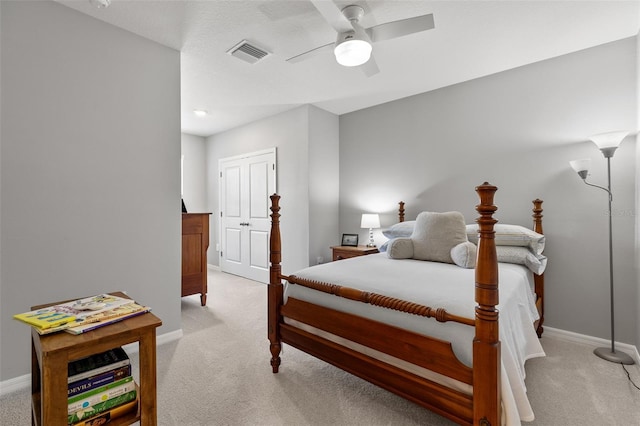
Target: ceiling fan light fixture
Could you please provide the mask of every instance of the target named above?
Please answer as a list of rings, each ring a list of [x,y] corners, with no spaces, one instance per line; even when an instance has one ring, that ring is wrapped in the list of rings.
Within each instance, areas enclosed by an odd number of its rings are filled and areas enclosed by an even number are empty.
[[[371,58],[372,47],[371,43],[364,37],[358,37],[358,34],[354,31],[350,31],[348,32],[339,34],[334,51],[337,62],[341,65],[349,67],[359,66],[367,62]]]

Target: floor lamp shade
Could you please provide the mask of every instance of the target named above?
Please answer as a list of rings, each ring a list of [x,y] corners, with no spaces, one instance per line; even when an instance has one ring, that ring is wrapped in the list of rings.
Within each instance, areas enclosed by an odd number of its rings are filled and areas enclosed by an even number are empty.
[[[625,131],[618,131],[614,132],[603,133],[591,136],[590,138],[598,147],[606,158],[612,157],[615,151],[623,140],[627,136],[629,132]]]

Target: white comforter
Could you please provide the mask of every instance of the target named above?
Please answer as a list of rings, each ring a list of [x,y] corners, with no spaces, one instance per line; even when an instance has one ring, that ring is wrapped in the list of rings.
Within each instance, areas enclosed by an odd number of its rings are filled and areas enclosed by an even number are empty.
[[[475,270],[461,268],[455,265],[406,259],[389,259],[382,253],[333,262],[308,268],[293,274],[304,278],[346,286],[418,303],[435,308],[445,308],[449,313],[474,319]],[[502,359],[502,403],[504,411],[503,420],[509,425],[518,425],[522,421],[533,421],[534,415],[526,395],[524,364],[526,360],[545,355],[533,327],[533,322],[538,319],[533,290],[533,276],[525,267],[513,264],[499,263],[500,335]],[[455,323],[439,323],[435,320],[390,310],[352,301],[296,285],[287,285],[285,295],[390,324],[452,342],[454,352],[462,363],[472,366],[472,344],[475,328]]]

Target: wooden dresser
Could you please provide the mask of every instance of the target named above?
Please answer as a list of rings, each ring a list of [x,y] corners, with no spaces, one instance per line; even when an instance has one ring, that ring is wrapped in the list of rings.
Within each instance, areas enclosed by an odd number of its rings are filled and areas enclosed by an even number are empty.
[[[186,296],[200,293],[202,307],[206,305],[207,289],[207,257],[206,253],[209,245],[209,217],[212,213],[182,213],[182,289],[181,296]]]

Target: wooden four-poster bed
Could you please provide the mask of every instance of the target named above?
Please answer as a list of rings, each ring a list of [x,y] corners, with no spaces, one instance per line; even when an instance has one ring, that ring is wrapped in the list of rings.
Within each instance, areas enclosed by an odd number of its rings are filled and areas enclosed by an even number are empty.
[[[524,328],[505,331],[499,328],[498,297],[498,275],[501,275],[501,290],[513,272],[497,260],[493,214],[497,209],[493,200],[497,187],[485,183],[475,188],[481,202],[475,207],[479,215],[477,251],[475,270],[433,262],[388,259],[384,254],[359,257],[357,261],[343,260],[327,264],[326,268],[361,263],[383,279],[389,266],[407,268],[407,277],[414,273],[409,269],[427,266],[450,270],[458,268],[471,284],[467,291],[473,305],[468,316],[453,313],[442,307],[433,307],[429,300],[422,303],[391,296],[385,291],[362,290],[342,282],[327,282],[312,273],[287,276],[281,273],[280,196],[271,196],[272,223],[270,239],[270,283],[268,287],[268,333],[273,373],[277,373],[281,362],[280,353],[284,342],[461,424],[488,425],[498,426],[504,423],[504,402],[513,398],[505,390],[505,373],[513,363],[523,367],[525,359],[543,355],[541,348],[522,354],[517,361],[504,362],[504,352],[513,353],[511,346],[501,354],[501,337],[504,333],[507,341],[520,334],[533,334],[535,344],[542,333],[544,285],[544,275],[529,274],[533,309],[538,312]],[[533,200],[534,231],[542,235],[542,200]],[[513,309],[508,306],[512,291],[501,293],[500,306],[501,315],[510,315],[504,323],[511,322]],[[315,299],[336,299],[345,306],[349,304],[358,305],[353,313],[342,307],[329,307]],[[391,319],[386,321],[357,310],[366,305],[366,309],[381,311]],[[399,326],[395,318],[402,316],[418,322],[414,328]],[[285,293],[285,285],[289,288],[303,288],[309,297]],[[459,328],[466,341],[442,336]],[[404,221],[404,207],[400,203],[399,220]],[[374,262],[387,262],[379,269]],[[514,315],[530,318],[520,311]],[[308,270],[323,270],[317,266]],[[515,399],[521,398],[515,390]],[[423,332],[426,323],[430,328]]]

